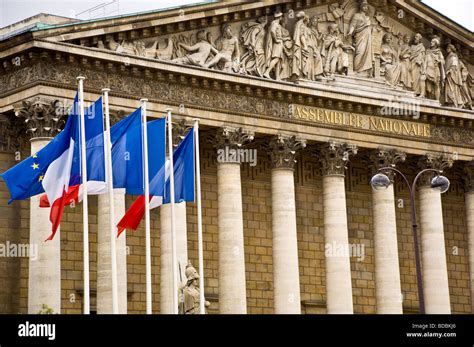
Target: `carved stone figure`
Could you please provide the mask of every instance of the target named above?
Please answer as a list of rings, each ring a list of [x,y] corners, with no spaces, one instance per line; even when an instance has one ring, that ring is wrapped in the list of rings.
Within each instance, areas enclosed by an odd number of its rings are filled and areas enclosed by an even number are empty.
[[[267,16],[262,16],[255,22],[249,22],[244,25],[241,30],[241,41],[246,50],[246,51],[241,58],[241,65],[247,74],[263,77],[265,70],[265,27],[267,23]]]
[[[200,66],[204,66],[207,60],[210,55],[213,48],[211,44],[207,40],[206,32],[203,30],[199,30],[196,34],[197,43],[191,46],[187,45],[181,42],[177,44],[178,46],[191,53],[179,58],[172,60],[172,62],[190,65]]]
[[[383,37],[383,42],[382,42],[380,58],[381,62],[381,67],[385,69],[385,78],[387,83],[392,86],[397,86],[400,80],[400,76],[401,72],[400,65],[396,58],[397,53],[396,52],[392,45],[392,36],[390,33],[386,33]]]
[[[324,73],[323,64],[323,60],[320,52],[321,50],[321,44],[323,36],[318,29],[318,16],[313,16],[309,22],[307,39],[308,55],[308,59],[304,68],[304,73],[306,77],[310,80],[316,80]]]
[[[410,35],[404,35],[403,39],[403,43],[400,49],[399,57],[400,61],[400,82],[405,89],[411,90],[413,85],[411,73],[411,64],[410,60],[411,54],[411,49],[409,44],[410,42]]]
[[[275,79],[280,80],[280,74],[281,64],[283,53],[283,28],[281,24],[282,18],[282,13],[277,11],[274,15],[274,19],[271,23],[267,34],[266,47],[266,56],[267,68],[263,76],[270,79],[270,73],[275,69]]]
[[[447,55],[445,63],[446,74],[445,87],[445,100],[448,105],[453,105],[456,107],[463,107],[467,100],[463,97],[462,92],[462,88],[463,82],[461,73],[459,57],[457,56],[455,45],[449,44],[446,49]]]
[[[359,12],[355,13],[352,18],[350,23],[348,35],[353,36],[354,40],[355,51],[353,67],[355,72],[360,73],[365,73],[370,77],[372,74],[373,59],[372,38],[372,27],[370,18],[368,14],[369,8],[368,4],[366,0],[362,0],[360,4],[360,8]]]
[[[183,288],[181,290],[180,297],[179,314],[200,314],[200,299],[199,276],[197,270],[193,267],[191,262],[189,261],[186,267],[185,273],[187,281]],[[209,307],[210,303],[206,301],[204,306]]]
[[[216,66],[220,70],[228,72],[235,71],[237,70],[237,67],[240,63],[240,51],[238,39],[235,35],[234,37],[230,24],[224,23],[221,29],[221,36],[217,39],[216,44],[216,48],[212,47],[211,50],[215,55],[212,59],[205,64],[204,67],[209,68]]]
[[[413,39],[413,43],[410,48],[411,51],[410,58],[411,78],[413,83],[412,88],[416,95],[421,97],[425,97],[425,79],[426,81],[425,67],[426,49],[422,42],[422,38],[421,34],[417,33]]]
[[[351,0],[339,0],[338,3],[332,4],[329,5],[328,8],[330,12],[333,16],[338,26],[339,31],[340,31],[343,35],[345,31],[344,24],[344,19],[345,9],[348,4]]]
[[[461,75],[462,79],[462,83],[461,94],[465,101],[465,106],[469,107],[469,108],[473,109],[472,97],[471,93],[469,89],[469,79],[473,80],[472,79],[472,77],[471,77],[461,54],[458,49],[458,54],[459,58]]]
[[[339,73],[347,75],[348,68],[349,64],[349,59],[348,55],[345,51],[345,49],[354,49],[350,46],[345,46],[340,35],[338,25],[332,22],[328,27],[328,33],[324,37],[323,44],[321,52],[325,59],[324,66],[324,73],[329,77],[333,78],[335,73]]]
[[[426,78],[426,96],[436,100],[440,100],[441,90],[444,85],[445,77],[445,61],[442,53],[439,47],[440,45],[440,39],[436,36],[432,38],[431,43],[430,49],[426,50],[425,68]]]
[[[290,80],[292,75],[293,46],[294,44],[288,26],[288,20],[287,16],[283,16],[281,23],[282,29],[283,51],[281,64],[280,77],[283,80]]]
[[[307,26],[308,18],[302,10],[296,14],[297,21],[294,26],[293,43],[292,66],[291,75],[292,73],[292,78],[295,82],[303,75],[306,67],[309,54],[308,49],[308,37],[309,31]]]

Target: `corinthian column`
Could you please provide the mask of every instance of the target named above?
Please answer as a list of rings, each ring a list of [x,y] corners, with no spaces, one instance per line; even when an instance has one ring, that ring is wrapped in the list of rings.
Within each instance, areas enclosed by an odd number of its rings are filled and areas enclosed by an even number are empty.
[[[253,134],[246,133],[239,129],[228,127],[218,129],[216,137],[216,146],[218,153],[217,175],[218,205],[219,254],[219,311],[223,314],[243,314],[247,313],[246,298],[246,287],[242,204],[242,198],[240,168],[240,161],[237,152],[245,142],[253,139]]]
[[[39,207],[40,194],[30,199],[30,245],[37,247],[37,258],[29,258],[28,297],[28,313],[36,314],[46,305],[56,313],[61,313],[61,278],[60,235],[59,228],[53,240],[44,242],[51,233],[52,227],[49,219],[50,209]],[[25,101],[15,109],[16,116],[24,119],[30,137],[31,149],[32,156],[49,143],[52,137],[56,136],[63,124],[62,115],[58,110],[58,103],[37,98],[30,101]]]
[[[294,178],[294,170],[296,151],[301,148],[305,147],[305,142],[296,140],[294,136],[277,135],[270,142],[269,146],[272,165],[271,179],[272,185],[272,222],[273,244],[273,269],[275,313],[280,314],[301,314],[301,312],[297,233]]]
[[[171,224],[171,208],[170,204],[160,206],[160,223],[161,235],[160,240],[161,244],[160,291],[160,314],[173,314],[173,284],[172,251]],[[187,241],[187,229],[186,202],[175,203],[175,223],[176,245],[176,254],[180,272],[178,279],[186,280],[185,271],[188,260]],[[184,119],[173,124],[173,144],[176,148],[184,138],[189,127],[187,127]]]
[[[385,173],[389,178],[392,183],[386,190],[372,190],[374,232],[375,264],[375,285],[376,291],[377,313],[388,314],[403,314],[398,252],[396,218],[395,209],[395,202],[393,186],[393,181],[394,175],[393,171],[387,170]],[[405,160],[405,154],[392,149],[385,149],[381,148],[371,153],[371,159],[374,170],[374,175],[380,168],[387,167],[394,167],[399,162]]]
[[[421,178],[421,186],[419,190],[420,212],[422,273],[424,290],[425,308],[427,314],[432,314],[451,313],[446,255],[442,210],[441,193],[439,190],[431,188],[430,184],[433,174],[425,173]],[[419,160],[419,165],[421,169],[429,168],[437,170],[441,172],[446,168],[452,166],[452,160],[444,156],[436,156],[429,154]]]
[[[353,307],[351,277],[350,261],[348,252],[349,246],[346,203],[344,175],[349,156],[357,153],[357,147],[331,141],[322,146],[320,152],[320,160],[322,164],[323,182],[323,197],[324,225],[326,264],[326,295],[327,313],[332,314],[336,314],[353,313]]]
[[[466,215],[466,220],[468,236],[468,253],[469,259],[470,279],[471,301],[472,313],[474,313],[474,160],[464,165],[465,191]]]

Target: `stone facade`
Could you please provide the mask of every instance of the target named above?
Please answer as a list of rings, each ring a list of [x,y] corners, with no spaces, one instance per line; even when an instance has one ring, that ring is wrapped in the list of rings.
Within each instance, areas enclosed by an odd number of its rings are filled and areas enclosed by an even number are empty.
[[[391,250],[397,249],[401,291],[400,296],[402,313],[417,313],[419,306],[408,189],[398,175],[391,176],[395,215],[389,213],[395,236],[378,238],[372,192],[369,182],[376,168],[395,165],[412,180],[423,162],[430,167],[430,159],[443,157],[451,164],[438,167],[452,184],[438,206],[443,213],[434,226],[444,234],[444,250],[449,294],[442,298],[452,313],[473,313],[474,254],[472,180],[471,164],[474,159],[474,116],[468,97],[472,99],[473,35],[418,3],[387,0],[351,1],[269,1],[256,3],[241,1],[211,4],[117,19],[52,27],[0,41],[0,168],[2,172],[30,154],[29,138],[53,137],[64,123],[65,112],[76,92],[76,76],[85,74],[85,100],[91,102],[99,96],[102,88],[110,88],[111,118],[116,122],[138,106],[140,97],[148,97],[148,115],[159,118],[170,105],[178,127],[185,129],[194,117],[200,120],[205,296],[210,303],[208,313],[330,313],[335,312],[380,313],[383,288],[377,281],[377,262],[382,261],[375,240],[392,240]],[[61,313],[82,313],[82,206],[66,207],[60,229]],[[29,258],[20,257],[0,258],[0,313],[29,312]],[[127,230],[126,247],[127,271],[127,313],[146,313],[144,225],[134,232]],[[30,220],[30,202],[21,200],[8,205],[9,194],[3,179],[0,183],[0,244],[27,244],[36,221]],[[163,247],[160,211],[151,211],[153,312],[160,313],[163,309],[161,288]],[[89,198],[91,309],[97,311],[98,198]],[[362,249],[362,254],[328,266],[327,241],[336,234]],[[188,260],[198,267],[196,204],[186,203],[186,232]],[[223,148],[257,150],[257,163],[218,162],[216,151]],[[343,278],[344,307],[332,300],[326,282],[336,283]],[[346,222],[330,217],[332,206],[340,207],[345,203]],[[281,202],[275,191],[293,200],[283,214],[275,209]],[[243,240],[243,252],[235,258],[221,256],[233,246],[239,248]],[[232,197],[222,187],[228,186],[238,193],[240,184],[241,199]],[[417,199],[417,211],[427,211],[424,199]],[[222,208],[237,205],[235,213],[223,213]],[[419,57],[423,71],[410,64]],[[401,112],[405,105],[416,106],[407,113]],[[126,207],[130,206],[135,197],[126,196]],[[282,239],[296,242],[296,247],[289,247]],[[364,40],[370,43],[366,51],[362,50]],[[272,187],[277,182],[286,187]]]

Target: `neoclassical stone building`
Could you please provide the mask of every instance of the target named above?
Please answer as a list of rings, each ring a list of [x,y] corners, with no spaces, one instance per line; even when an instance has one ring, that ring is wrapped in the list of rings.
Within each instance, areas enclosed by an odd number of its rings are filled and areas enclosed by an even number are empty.
[[[2,172],[45,145],[62,127],[77,87],[76,76],[85,75],[85,99],[90,103],[100,96],[102,88],[110,88],[110,108],[115,122],[138,107],[140,98],[148,97],[150,117],[163,117],[166,107],[173,107],[176,143],[195,119],[200,119],[204,242],[205,292],[211,313],[417,313],[419,308],[408,188],[399,176],[391,176],[393,184],[386,190],[372,191],[369,178],[381,167],[394,166],[412,179],[423,168],[439,169],[452,183],[445,195],[429,186],[431,174],[424,175],[416,190],[423,286],[427,313],[473,313],[474,306],[474,114],[472,110],[474,50],[473,33],[415,0],[330,1],[326,0],[269,0],[265,1],[229,1],[80,22],[42,14],[0,31],[0,166]],[[4,253],[0,260],[0,313],[37,313],[45,305],[60,313],[82,313],[82,205],[67,207],[57,237],[46,244],[43,240],[50,234],[49,211],[38,207],[39,198],[8,204],[9,195],[3,180],[0,184],[0,241],[4,250],[13,245],[37,245],[36,257],[20,257]],[[91,310],[100,313],[111,312],[107,197],[90,198]],[[120,312],[145,313],[145,245],[143,228],[122,236],[118,242]],[[152,211],[153,313],[171,313],[171,259],[169,206]],[[182,277],[188,260],[197,265],[196,205],[191,203],[178,206],[178,254]],[[217,160],[218,149],[257,150],[257,165],[235,160]],[[118,219],[135,197],[116,196],[115,209]]]

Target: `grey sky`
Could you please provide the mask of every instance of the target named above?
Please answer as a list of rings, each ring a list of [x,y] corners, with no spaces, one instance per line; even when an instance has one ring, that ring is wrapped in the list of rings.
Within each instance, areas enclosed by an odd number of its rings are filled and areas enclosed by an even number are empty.
[[[42,12],[71,17],[94,6],[104,3],[109,3],[113,0],[0,0],[0,28],[13,23]],[[106,7],[106,11],[102,10],[93,12],[92,17],[132,13],[162,8],[178,6],[199,2],[203,2],[205,0],[118,0],[118,5],[112,4]],[[423,0],[426,4],[472,31],[474,31],[474,25],[473,21],[474,1],[470,0]],[[86,13],[78,17],[82,19],[90,19],[89,13]]]

